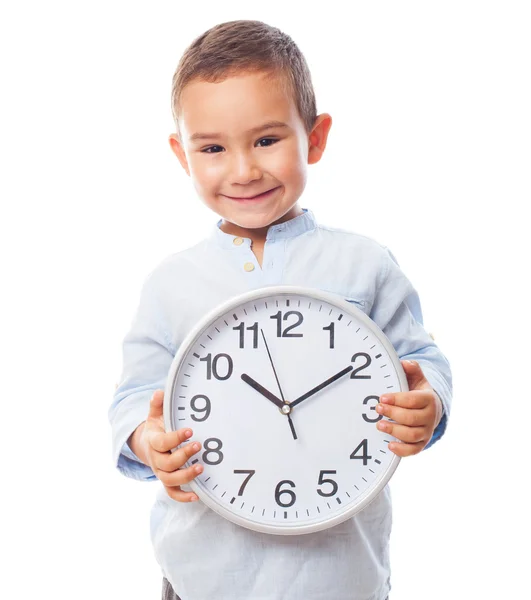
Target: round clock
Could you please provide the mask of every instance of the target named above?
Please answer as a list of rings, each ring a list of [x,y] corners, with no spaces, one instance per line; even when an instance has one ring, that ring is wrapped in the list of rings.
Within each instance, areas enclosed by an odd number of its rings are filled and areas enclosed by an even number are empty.
[[[396,351],[381,329],[359,308],[339,296],[312,288],[289,286],[271,286],[244,293],[218,306],[201,320],[186,337],[175,356],[166,383],[163,412],[167,431],[188,427],[194,431],[193,439],[202,443],[202,449],[185,464],[185,468],[199,462],[205,470],[188,485],[207,506],[234,523],[256,531],[274,534],[304,534],[331,527],[349,518],[369,504],[388,482],[400,460],[387,446],[396,439],[378,430],[376,424],[382,417],[374,410],[382,394],[407,390],[407,380]]]

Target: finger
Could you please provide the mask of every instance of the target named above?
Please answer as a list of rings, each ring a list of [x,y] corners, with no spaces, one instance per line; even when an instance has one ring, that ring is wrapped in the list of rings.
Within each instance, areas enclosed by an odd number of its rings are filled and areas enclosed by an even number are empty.
[[[169,452],[171,449],[175,448],[184,442],[192,436],[193,432],[191,429],[183,428],[175,431],[165,432],[156,431],[148,432],[148,440],[152,448],[158,452],[161,453]]]
[[[180,489],[180,487],[172,487],[164,486],[169,496],[173,499],[179,502],[191,502],[196,501],[199,499],[195,493],[191,492],[186,492]]]
[[[376,409],[377,413],[386,417],[402,425],[417,427],[427,425],[430,421],[430,415],[428,409],[414,409],[404,408],[382,404],[377,404]]]
[[[425,427],[410,427],[394,423],[384,420],[382,420],[376,425],[379,430],[389,434],[403,442],[410,443],[416,443],[426,441],[429,435],[429,430]]]
[[[182,485],[191,481],[203,472],[203,465],[198,464],[185,468],[176,470],[170,473],[162,471],[157,471],[156,474],[159,480],[166,486],[172,487]]]
[[[151,398],[149,406],[149,410],[147,419],[150,420],[160,421],[163,422],[163,410],[164,390],[156,390],[153,394]]]
[[[157,468],[163,471],[172,472],[182,467],[188,460],[188,459],[201,450],[201,444],[198,442],[191,442],[171,453],[172,452],[162,453],[156,453],[154,457],[154,463]]]
[[[420,386],[424,385],[428,383],[422,370],[418,362],[416,361],[405,360],[401,360],[401,363],[407,378],[408,384],[409,389],[414,389]]]
[[[424,408],[432,402],[434,393],[430,388],[429,390],[413,390],[405,392],[400,392],[392,394],[385,394],[380,397],[380,402],[384,404],[388,404],[405,408],[410,408],[419,409]]]
[[[411,456],[420,453],[426,445],[425,441],[415,443],[393,442],[388,445],[388,448],[396,455],[402,457]]]

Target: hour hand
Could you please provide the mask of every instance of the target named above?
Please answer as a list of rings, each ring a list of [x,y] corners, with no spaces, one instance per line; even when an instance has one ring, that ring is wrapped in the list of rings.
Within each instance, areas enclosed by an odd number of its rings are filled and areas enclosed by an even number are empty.
[[[269,400],[282,409],[285,405],[285,403],[261,385],[245,373],[241,375],[241,379],[252,387]]]

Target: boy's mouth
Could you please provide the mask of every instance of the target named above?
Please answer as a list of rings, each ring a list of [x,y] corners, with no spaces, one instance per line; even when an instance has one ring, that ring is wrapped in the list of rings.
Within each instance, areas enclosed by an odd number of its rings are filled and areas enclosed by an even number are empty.
[[[275,190],[279,189],[280,186],[275,187],[265,192],[258,194],[254,196],[246,197],[239,197],[225,196],[233,200],[238,201],[242,201],[242,202],[246,201],[261,200],[266,198],[270,196]]]

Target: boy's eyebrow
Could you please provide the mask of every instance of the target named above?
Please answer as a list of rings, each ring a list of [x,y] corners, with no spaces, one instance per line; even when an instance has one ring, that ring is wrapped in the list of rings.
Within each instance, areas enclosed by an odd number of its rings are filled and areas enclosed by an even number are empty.
[[[247,134],[257,133],[264,130],[274,128],[288,128],[289,126],[285,123],[278,121],[272,121],[246,131]],[[189,141],[194,141],[204,139],[218,139],[222,137],[221,134],[213,133],[194,133],[189,137]]]

